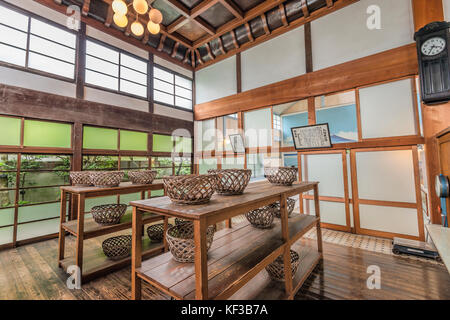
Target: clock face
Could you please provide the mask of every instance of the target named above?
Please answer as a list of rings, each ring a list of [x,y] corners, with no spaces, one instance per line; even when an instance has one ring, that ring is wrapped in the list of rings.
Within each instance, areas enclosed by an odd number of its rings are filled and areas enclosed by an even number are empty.
[[[436,55],[440,53],[444,50],[446,46],[446,42],[443,38],[439,37],[434,37],[427,40],[423,43],[421,48],[422,54],[426,55],[427,56],[432,56]]]

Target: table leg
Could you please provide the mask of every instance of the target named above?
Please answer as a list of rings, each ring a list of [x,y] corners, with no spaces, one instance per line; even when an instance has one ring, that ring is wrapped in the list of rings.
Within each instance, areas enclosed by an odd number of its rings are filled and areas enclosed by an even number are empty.
[[[315,213],[317,218],[319,219],[317,223],[317,239],[318,251],[322,253],[323,252],[322,241],[322,237],[320,221],[320,205],[319,201],[318,184],[314,185],[314,197]]]
[[[166,236],[167,231],[168,227],[168,221],[169,219],[166,215],[164,218],[164,231],[163,240],[164,248],[164,252],[167,252],[168,250],[168,244]]]
[[[231,219],[227,219],[225,223],[226,224],[226,228],[232,228],[232,219],[230,218]]]
[[[61,193],[60,217],[60,221],[59,240],[59,250],[58,248],[59,261],[63,260],[64,259],[65,247],[65,231],[62,227],[62,225],[66,220],[67,200],[67,194],[66,192],[62,190]]]
[[[80,276],[82,276],[83,262],[83,253],[84,231],[84,227],[85,205],[85,197],[83,194],[79,194],[77,199],[78,205],[78,212],[77,217],[78,215],[77,230],[76,255],[76,264],[79,268]]]
[[[283,258],[285,274],[285,288],[286,294],[290,297],[292,294],[293,289],[292,278],[291,259],[290,254],[289,235],[288,220],[287,199],[286,195],[282,193],[280,200],[280,211],[282,230],[282,238],[284,243],[286,244],[284,249]]]
[[[132,300],[141,300],[141,280],[136,273],[136,269],[141,267],[142,261],[142,212],[135,207],[133,207],[132,220],[132,266],[131,270],[132,288]]]
[[[207,256],[206,233],[206,219],[194,220],[194,229],[195,251],[195,268],[196,290],[196,300],[208,300],[208,279]]]

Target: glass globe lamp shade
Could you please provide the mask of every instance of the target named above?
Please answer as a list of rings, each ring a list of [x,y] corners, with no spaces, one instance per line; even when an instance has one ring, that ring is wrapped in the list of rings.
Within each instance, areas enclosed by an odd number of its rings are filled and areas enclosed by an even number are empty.
[[[123,28],[127,26],[128,24],[128,20],[126,16],[121,14],[115,13],[113,17],[113,20],[116,25],[121,28]]]
[[[115,13],[124,16],[127,14],[127,7],[126,3],[122,0],[114,0],[112,4],[112,8],[114,12]]]
[[[134,0],[133,3],[133,7],[134,9],[137,13],[142,15],[147,13],[148,9],[148,4],[146,0]]]
[[[136,21],[132,23],[131,28],[132,33],[137,36],[142,36],[144,32],[144,28],[142,24],[140,22]]]
[[[153,34],[158,34],[160,31],[160,25],[158,24],[156,24],[151,21],[149,21],[147,27],[150,33]]]
[[[150,21],[151,21],[155,24],[160,24],[162,22],[163,18],[162,14],[159,10],[152,8],[149,13],[149,15]]]

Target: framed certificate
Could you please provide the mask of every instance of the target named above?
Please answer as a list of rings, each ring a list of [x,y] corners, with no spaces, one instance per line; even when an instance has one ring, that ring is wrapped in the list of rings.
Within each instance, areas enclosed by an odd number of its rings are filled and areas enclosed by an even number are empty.
[[[239,134],[232,134],[234,135],[229,135],[230,142],[233,150],[236,153],[245,153],[245,147],[243,137]]]
[[[332,147],[330,134],[328,122],[324,124],[321,124],[304,126],[291,128],[292,138],[293,136],[294,145],[296,150],[309,149],[324,148],[328,148]]]

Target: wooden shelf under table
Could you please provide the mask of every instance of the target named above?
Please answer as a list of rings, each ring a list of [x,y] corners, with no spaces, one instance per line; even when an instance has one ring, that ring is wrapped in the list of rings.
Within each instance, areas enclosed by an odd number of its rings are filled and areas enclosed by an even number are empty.
[[[291,245],[309,230],[317,225],[319,220],[316,216],[304,215],[297,215],[289,219],[289,229],[290,239],[289,243],[284,244],[281,238],[281,224],[279,219],[275,220],[274,228],[268,229],[258,229],[245,222],[235,226],[231,229],[224,229],[216,233],[212,246],[208,254],[208,285],[209,299],[226,299],[230,297],[279,256],[283,253],[285,245]],[[175,261],[169,252],[142,262],[142,266],[136,270],[136,275],[177,299],[195,299],[195,267],[193,263],[180,263]],[[309,276],[311,266],[317,264],[320,253],[316,252],[316,256],[304,260],[308,264],[298,269],[305,270]],[[296,291],[301,287],[297,286]]]
[[[123,230],[130,229],[132,224],[131,219],[133,213],[129,212],[124,215],[121,220],[121,223],[115,225],[103,226],[95,222],[93,218],[85,219],[84,224],[84,240],[90,239],[96,237],[103,235],[112,233]],[[73,220],[62,223],[61,227],[68,232],[77,237],[77,232],[78,220]],[[161,216],[153,214],[145,214],[143,217],[143,223],[146,224],[162,220],[163,219]]]
[[[118,260],[113,260],[106,257],[103,252],[101,246],[88,249],[84,252],[83,270],[82,277],[82,282],[89,281],[108,272],[114,271],[122,268],[130,264],[131,256],[129,257]],[[153,243],[148,238],[144,238],[142,247],[143,257],[148,258],[164,251],[164,245],[161,243]],[[63,260],[59,261],[59,265],[67,272],[67,268],[72,265],[76,265],[74,257],[68,257]]]

